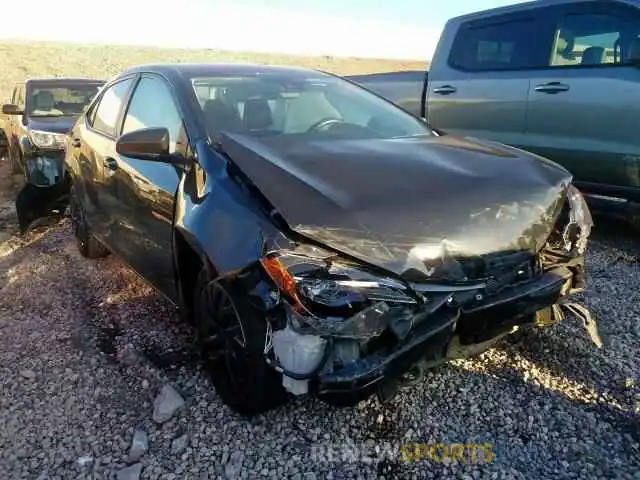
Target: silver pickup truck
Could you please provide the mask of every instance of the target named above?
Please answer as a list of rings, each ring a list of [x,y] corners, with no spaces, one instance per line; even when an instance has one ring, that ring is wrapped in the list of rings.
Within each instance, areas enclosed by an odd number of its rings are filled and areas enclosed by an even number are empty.
[[[576,185],[593,198],[638,210],[640,197],[640,0],[539,0],[460,16],[447,22],[427,72],[401,72],[347,77],[425,119],[434,127],[445,132],[497,141],[537,153],[565,166],[574,176]]]

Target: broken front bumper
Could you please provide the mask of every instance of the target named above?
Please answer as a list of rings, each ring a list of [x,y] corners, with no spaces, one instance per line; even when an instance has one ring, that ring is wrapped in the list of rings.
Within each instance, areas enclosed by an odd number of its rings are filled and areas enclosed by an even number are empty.
[[[64,180],[64,150],[48,150],[32,149],[24,153],[25,182],[16,199],[16,209],[21,232],[24,233],[34,221],[48,217],[54,213],[63,211],[66,206],[68,198],[68,186]]]
[[[574,275],[568,267],[558,267],[529,282],[504,289],[498,294],[466,306],[446,307],[431,315],[412,330],[407,337],[390,348],[383,349],[371,355],[351,361],[340,369],[319,371],[316,383],[316,395],[331,404],[351,405],[381,390],[387,383],[395,381],[417,364],[422,363],[433,366],[449,359],[454,338],[464,344],[476,344],[500,337],[513,330],[515,326],[535,323],[537,317],[558,319],[556,310],[549,306],[560,304],[574,286]]]
[[[31,184],[38,187],[53,187],[62,183],[64,178],[64,160],[65,154],[64,150],[35,150],[25,155],[24,159],[26,172],[26,181]]]

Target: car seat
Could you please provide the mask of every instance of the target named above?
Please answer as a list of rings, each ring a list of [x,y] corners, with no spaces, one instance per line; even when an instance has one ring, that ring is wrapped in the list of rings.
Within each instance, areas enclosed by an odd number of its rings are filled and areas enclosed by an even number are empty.
[[[225,130],[235,132],[243,131],[243,127],[241,119],[238,113],[233,107],[225,104],[220,98],[205,101],[203,109],[206,124],[209,131],[216,131]]]
[[[604,63],[605,57],[605,49],[602,47],[596,46],[592,46],[587,48],[583,51],[581,62],[582,65],[595,65]]]

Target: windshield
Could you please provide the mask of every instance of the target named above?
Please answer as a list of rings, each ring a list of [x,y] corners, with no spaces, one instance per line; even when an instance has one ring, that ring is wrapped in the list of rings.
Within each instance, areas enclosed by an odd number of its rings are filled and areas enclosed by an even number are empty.
[[[94,84],[90,85],[58,86],[44,86],[34,85],[31,87],[26,100],[26,114],[30,117],[44,117],[75,116],[80,114],[85,105],[87,105],[97,93],[100,87],[99,85]]]
[[[203,112],[208,132],[212,138],[217,138],[220,132],[240,133],[256,137],[273,136],[296,136],[314,138],[362,139],[367,138],[381,139],[403,137],[433,135],[432,131],[424,122],[392,104],[342,79],[321,73],[312,72],[220,76],[190,79]]]

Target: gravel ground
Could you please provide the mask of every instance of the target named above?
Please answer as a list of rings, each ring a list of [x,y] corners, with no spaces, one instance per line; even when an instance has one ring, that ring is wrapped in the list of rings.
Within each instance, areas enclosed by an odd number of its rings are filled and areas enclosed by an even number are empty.
[[[388,406],[371,399],[352,409],[336,409],[312,399],[299,399],[278,410],[247,420],[233,414],[221,403],[195,357],[189,342],[192,332],[180,322],[172,307],[113,257],[97,261],[83,260],[76,251],[68,221],[30,233],[25,239],[7,238],[12,228],[11,209],[0,209],[0,227],[5,229],[0,242],[0,478],[138,478],[220,478],[290,477],[303,479],[326,478],[617,478],[640,479],[640,319],[637,283],[640,272],[640,243],[619,224],[601,221],[590,246],[588,289],[584,297],[597,318],[606,347],[597,351],[576,319],[543,330],[518,333],[473,361],[456,361],[431,373],[423,381],[402,391]],[[491,461],[402,461],[397,448],[407,443],[489,443],[495,458]],[[171,385],[185,402],[166,423],[154,422],[154,401],[165,385]]]

